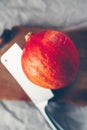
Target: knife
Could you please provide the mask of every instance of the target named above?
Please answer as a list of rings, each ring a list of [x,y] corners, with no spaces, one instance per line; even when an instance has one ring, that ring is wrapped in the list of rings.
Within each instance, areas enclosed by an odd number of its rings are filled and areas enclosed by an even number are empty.
[[[54,95],[50,89],[43,88],[39,86],[34,84],[30,81],[28,79],[24,73],[22,69],[21,62],[22,49],[21,49],[17,43],[14,43],[1,57],[1,61],[2,63],[6,68],[19,84],[25,92],[30,98],[34,104],[42,114],[45,118],[49,124],[52,129],[55,130],[65,130],[60,126],[61,125],[57,123],[57,127],[56,128],[55,122],[50,115],[49,117],[45,110],[46,105],[47,106],[49,99],[53,98],[54,96]]]

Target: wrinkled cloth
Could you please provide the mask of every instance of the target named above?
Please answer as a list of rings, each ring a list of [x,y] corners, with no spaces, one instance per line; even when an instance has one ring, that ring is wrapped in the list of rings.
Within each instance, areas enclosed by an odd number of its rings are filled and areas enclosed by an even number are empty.
[[[46,27],[44,26],[55,27],[60,29],[75,28],[79,27],[83,27],[87,26],[87,0],[82,1],[82,0],[62,0],[37,0],[39,1],[33,0],[25,0],[27,1],[21,0],[14,0],[16,1],[10,0],[0,0],[0,35],[2,34],[3,30],[7,28],[7,29],[11,29],[13,26],[22,25],[37,26],[41,26]]]
[[[37,109],[32,102],[18,101],[7,101],[3,100],[5,101],[0,101],[0,130],[41,130],[39,129],[44,130],[51,130],[51,129],[47,122],[40,112]]]
[[[82,106],[74,104],[68,103],[62,103],[64,102],[59,103],[54,101],[50,101],[46,107],[47,114],[48,112],[50,116],[51,114],[51,116],[55,121],[57,123],[55,123],[57,127],[58,130],[87,130],[87,106]]]

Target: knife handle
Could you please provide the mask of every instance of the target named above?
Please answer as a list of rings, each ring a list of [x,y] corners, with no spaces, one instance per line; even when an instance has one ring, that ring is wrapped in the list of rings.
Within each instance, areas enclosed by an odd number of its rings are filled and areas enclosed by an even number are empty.
[[[58,122],[48,110],[46,105],[45,110],[45,111],[47,115],[57,130],[64,130],[62,127]],[[57,113],[56,112],[56,114],[57,114]]]

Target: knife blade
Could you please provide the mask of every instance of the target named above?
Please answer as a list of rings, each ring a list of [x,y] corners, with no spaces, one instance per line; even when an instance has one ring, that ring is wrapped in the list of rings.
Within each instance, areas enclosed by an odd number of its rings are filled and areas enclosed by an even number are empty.
[[[53,130],[58,130],[53,124],[47,115],[45,111],[45,108],[47,104],[49,99],[52,99],[50,98],[54,97],[54,95],[50,89],[43,88],[39,86],[34,84],[30,81],[28,79],[24,73],[21,65],[21,60],[22,50],[17,43],[14,43],[1,57],[1,61],[2,63],[10,73],[15,79],[21,87],[30,98],[35,105],[39,110],[45,118]],[[59,130],[63,130],[63,129],[59,124]]]

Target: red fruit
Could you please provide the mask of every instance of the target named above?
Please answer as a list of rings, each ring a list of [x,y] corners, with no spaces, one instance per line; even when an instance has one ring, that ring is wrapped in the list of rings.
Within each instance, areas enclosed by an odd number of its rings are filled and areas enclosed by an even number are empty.
[[[65,87],[71,83],[74,79],[78,71],[79,65],[79,56],[78,51],[75,46],[74,44],[68,36],[61,32],[53,30],[46,30],[32,35],[30,36],[26,43],[26,45],[23,51],[21,61],[23,70],[26,75],[31,82],[42,87],[52,89],[56,89]]]

